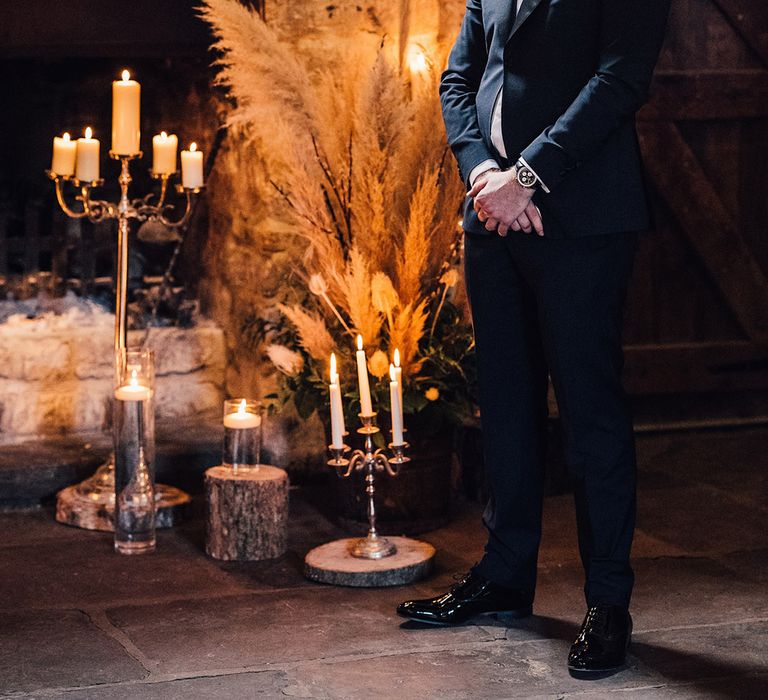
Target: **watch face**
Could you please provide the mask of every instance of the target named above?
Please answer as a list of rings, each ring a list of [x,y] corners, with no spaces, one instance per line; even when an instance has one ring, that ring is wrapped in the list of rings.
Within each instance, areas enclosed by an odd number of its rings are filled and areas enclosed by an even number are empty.
[[[537,178],[531,170],[527,168],[521,168],[518,172],[518,180],[521,185],[528,188],[532,187],[536,184]]]

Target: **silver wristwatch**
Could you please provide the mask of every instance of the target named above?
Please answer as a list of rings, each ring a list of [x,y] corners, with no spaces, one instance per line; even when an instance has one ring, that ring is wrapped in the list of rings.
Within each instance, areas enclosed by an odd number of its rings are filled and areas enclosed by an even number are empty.
[[[522,160],[518,160],[515,165],[516,175],[516,179],[521,186],[525,188],[532,189],[536,187],[540,184],[537,176]]]

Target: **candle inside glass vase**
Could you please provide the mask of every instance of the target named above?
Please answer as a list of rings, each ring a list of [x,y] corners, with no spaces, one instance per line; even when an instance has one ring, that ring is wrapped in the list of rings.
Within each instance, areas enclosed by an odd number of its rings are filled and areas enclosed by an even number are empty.
[[[259,401],[252,399],[241,398],[224,400],[224,409],[223,422],[225,430],[222,460],[223,465],[231,468],[236,474],[239,469],[257,469],[260,462],[261,435],[262,425],[262,407]]]
[[[150,350],[122,349],[117,351],[113,409],[113,432],[115,455],[115,512],[114,545],[117,552],[123,554],[137,554],[153,551],[156,545],[155,532],[155,499],[154,476],[155,449],[153,395],[154,379],[154,356]]]

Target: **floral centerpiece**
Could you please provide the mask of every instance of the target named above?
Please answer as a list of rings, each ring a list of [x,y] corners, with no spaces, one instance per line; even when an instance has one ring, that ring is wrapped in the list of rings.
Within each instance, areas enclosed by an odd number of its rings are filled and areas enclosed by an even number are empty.
[[[457,264],[461,237],[457,215],[464,189],[446,147],[437,92],[437,57],[418,47],[421,72],[409,72],[404,51],[383,41],[377,50],[353,54],[351,50],[323,66],[284,43],[262,19],[233,0],[207,0],[201,11],[216,36],[218,79],[234,100],[229,126],[259,143],[269,173],[273,218],[286,222],[303,241],[303,255],[296,260],[295,279],[285,289],[280,320],[268,324],[268,355],[282,374],[281,388],[276,397],[282,402],[292,401],[303,418],[328,405],[329,355],[337,353],[348,426],[356,426],[359,408],[354,359],[356,335],[361,334],[369,361],[375,410],[388,410],[389,366],[398,350],[403,378],[403,401],[407,424],[416,422],[429,433],[475,414],[471,327],[466,319]]]

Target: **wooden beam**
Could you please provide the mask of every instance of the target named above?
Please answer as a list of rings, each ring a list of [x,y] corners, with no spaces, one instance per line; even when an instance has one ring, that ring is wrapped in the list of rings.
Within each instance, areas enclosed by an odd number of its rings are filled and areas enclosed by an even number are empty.
[[[768,389],[768,353],[747,341],[725,341],[723,342],[641,345],[629,345],[624,348],[625,358],[624,381],[627,391],[633,395],[643,395],[693,392]]]
[[[719,196],[715,185],[708,179],[696,157],[673,122],[640,122],[638,126],[647,168],[661,196],[666,202],[690,243],[699,254],[706,268],[716,283],[744,331],[759,347],[768,348],[768,280],[754,259],[732,213],[728,210]]]
[[[763,0],[756,2],[752,0],[714,0],[714,4],[719,8],[729,22],[745,41],[755,52],[762,62],[768,67],[768,5]]]
[[[768,71],[751,69],[741,70],[713,71],[662,71],[655,74],[651,92],[651,99],[638,115],[639,120],[706,120],[768,117]]]

